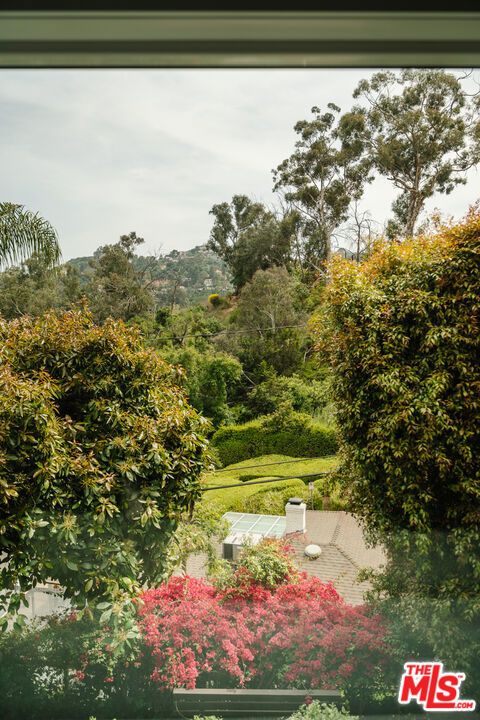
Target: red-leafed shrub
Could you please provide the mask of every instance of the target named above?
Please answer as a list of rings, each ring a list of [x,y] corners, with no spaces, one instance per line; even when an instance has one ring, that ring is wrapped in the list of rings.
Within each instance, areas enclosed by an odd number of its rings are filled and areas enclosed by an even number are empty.
[[[260,687],[339,688],[351,697],[363,694],[375,686],[381,674],[389,665],[389,653],[385,638],[386,632],[382,619],[364,607],[353,607],[344,603],[331,583],[324,583],[303,573],[274,588],[268,588],[254,581],[248,582],[247,574],[241,573],[239,577],[234,576],[231,587],[218,589],[201,580],[175,577],[161,587],[145,592],[139,611],[139,621],[144,644],[151,651],[155,668],[152,677],[163,690],[178,687],[196,688],[212,684],[218,687],[248,686]]]

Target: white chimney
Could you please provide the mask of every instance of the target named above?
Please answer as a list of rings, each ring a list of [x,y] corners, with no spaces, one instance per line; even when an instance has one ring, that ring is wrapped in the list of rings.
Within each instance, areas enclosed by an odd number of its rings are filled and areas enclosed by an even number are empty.
[[[306,531],[306,503],[300,498],[290,498],[285,506],[286,522],[286,527],[285,534],[296,533],[300,532],[303,533]]]

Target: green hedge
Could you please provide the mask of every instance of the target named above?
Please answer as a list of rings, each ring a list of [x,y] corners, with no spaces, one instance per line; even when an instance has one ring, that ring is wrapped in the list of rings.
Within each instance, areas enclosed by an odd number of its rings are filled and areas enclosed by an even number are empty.
[[[336,431],[332,428],[312,421],[301,429],[281,429],[277,430],[264,426],[264,422],[262,418],[240,425],[225,426],[218,429],[212,438],[211,443],[217,451],[220,462],[224,466],[262,455],[277,454],[287,454],[293,457],[322,457],[335,454],[337,450],[337,442]]]

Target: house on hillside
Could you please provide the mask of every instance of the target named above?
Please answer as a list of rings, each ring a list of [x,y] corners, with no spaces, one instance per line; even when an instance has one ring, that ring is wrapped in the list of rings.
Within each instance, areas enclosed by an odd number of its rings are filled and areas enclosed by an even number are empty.
[[[381,547],[367,548],[362,528],[352,514],[344,511],[315,511],[307,510],[305,503],[298,498],[291,498],[285,506],[285,515],[281,516],[228,512],[223,517],[230,522],[230,532],[223,542],[218,544],[218,555],[232,562],[236,561],[247,538],[252,543],[257,543],[264,538],[285,539],[293,549],[295,562],[298,568],[326,582],[331,580],[339,593],[348,604],[358,605],[364,601],[364,595],[370,586],[365,582],[359,583],[357,577],[360,570],[364,568],[378,569],[385,561],[385,553]],[[188,557],[186,568],[186,575],[202,578],[206,576],[206,556],[201,553]]]

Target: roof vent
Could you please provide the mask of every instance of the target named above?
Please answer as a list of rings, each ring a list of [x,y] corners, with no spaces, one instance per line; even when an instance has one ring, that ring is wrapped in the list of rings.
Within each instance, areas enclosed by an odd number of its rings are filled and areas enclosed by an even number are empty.
[[[305,556],[312,560],[316,559],[320,556],[321,552],[321,547],[315,544],[310,544],[305,547],[305,548],[304,552]]]

